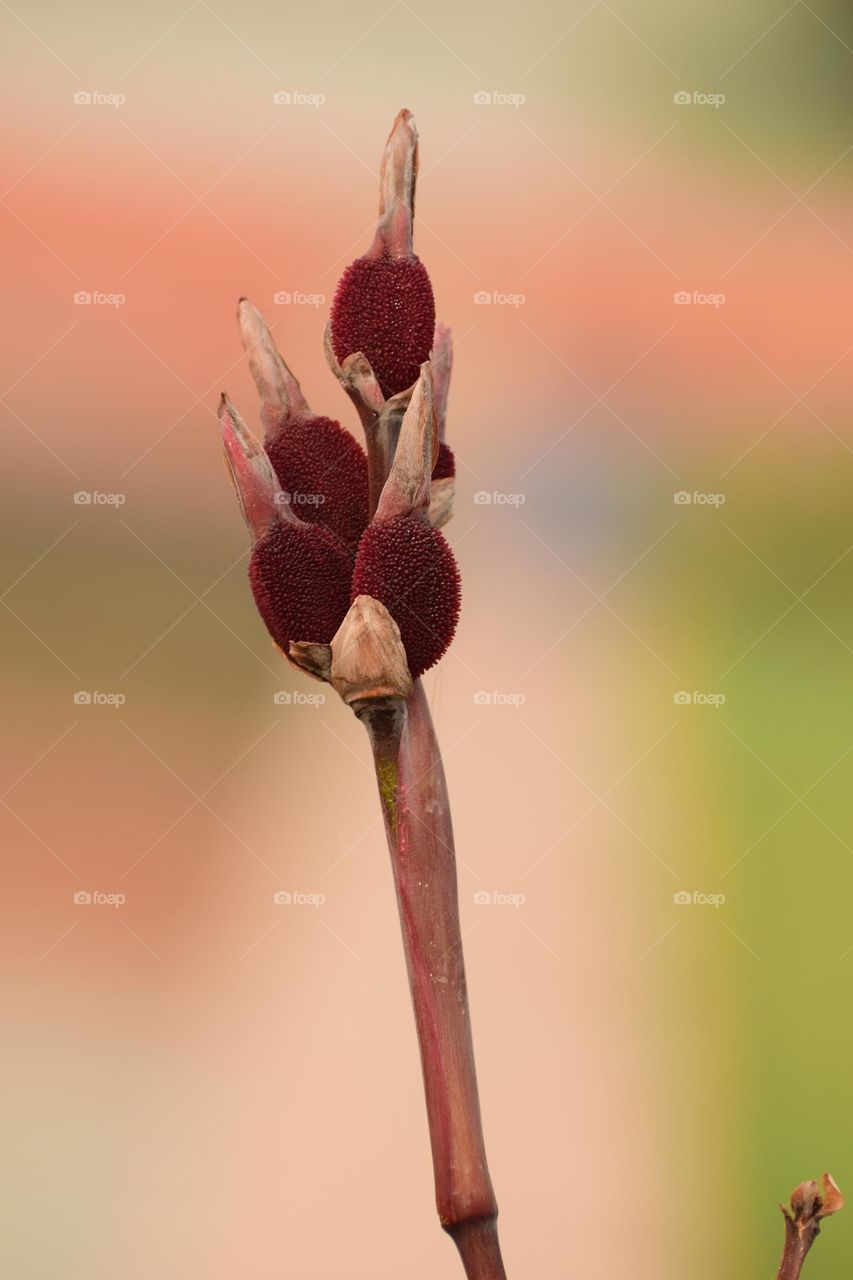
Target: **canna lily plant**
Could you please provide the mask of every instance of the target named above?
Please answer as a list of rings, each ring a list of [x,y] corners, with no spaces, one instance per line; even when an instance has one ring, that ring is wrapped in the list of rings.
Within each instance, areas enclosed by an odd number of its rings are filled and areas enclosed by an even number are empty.
[[[412,246],[418,143],[412,113],[402,110],[394,122],[382,159],[378,226],[370,249],[348,267],[338,285],[324,339],[328,365],[357,410],[364,436],[364,448],[337,420],[313,413],[257,309],[244,297],[238,307],[240,332],[260,399],[263,445],[252,435],[225,394],[219,412],[226,461],[251,538],[249,582],[259,612],[278,649],[294,666],[332,686],[365,726],[372,751],[395,886],[421,1058],[439,1218],[458,1247],[468,1280],[506,1280],[496,1227],[497,1206],[488,1171],[481,1124],[459,919],[453,831],[441,757],[421,678],[448,650],[460,610],[460,579],[454,557],[440,529],[452,515],[455,463],[445,436],[452,349],[450,330],[436,321],[432,285]],[[821,1193],[813,1180],[797,1187],[785,1214],[785,1244],[777,1280],[797,1280],[823,1220],[843,1207],[843,1196],[830,1176],[824,1173]]]
[[[421,1058],[439,1219],[458,1247],[468,1280],[506,1280],[496,1229],[497,1206],[489,1175],[482,1133],[459,919],[453,831],[441,756],[420,677],[440,659],[452,641],[460,610],[460,576],[451,550],[440,530],[452,513],[455,464],[444,438],[452,357],[451,333],[436,321],[431,280],[412,248],[418,141],[413,117],[403,109],[394,122],[382,159],[378,224],[372,245],[344,273],[335,292],[325,339],[327,363],[357,410],[364,436],[364,447],[336,420],[312,412],[258,310],[244,297],[238,307],[240,332],[260,399],[263,445],[253,436],[225,394],[219,412],[225,456],[252,541],[248,580],[259,612],[275,643],[287,659],[307,674],[329,683],[365,726],[373,756],[395,886]]]

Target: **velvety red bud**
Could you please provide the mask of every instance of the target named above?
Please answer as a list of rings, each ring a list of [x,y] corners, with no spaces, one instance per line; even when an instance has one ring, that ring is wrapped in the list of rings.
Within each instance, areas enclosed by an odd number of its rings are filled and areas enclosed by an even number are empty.
[[[412,251],[412,228],[418,159],[417,132],[410,111],[399,112],[386,144],[380,180],[380,213],[376,236],[369,252],[348,267],[337,286],[331,310],[331,343],[336,358],[341,363],[350,355],[360,352],[366,356],[386,398],[405,390],[417,379],[420,366],[428,358],[434,340],[435,308],[432,288],[426,269]]]
[[[339,282],[332,305],[331,326],[333,349],[339,362],[354,352],[361,352],[367,357],[386,398],[405,390],[416,380],[420,365],[428,358],[432,344],[435,310],[432,288],[426,270],[417,258],[396,259],[382,253],[378,258],[362,257],[350,265]]]
[[[360,444],[336,421],[314,414],[302,393],[300,386],[278,351],[264,318],[246,297],[241,299],[238,308],[240,332],[261,401],[261,416],[265,429],[265,447],[281,487],[303,521],[324,525],[354,551],[368,520],[368,487],[367,458]]]
[[[289,495],[299,517],[307,522],[324,525],[354,551],[368,520],[368,479],[366,454],[354,437],[336,422],[325,417],[317,416],[306,418],[292,418],[270,434],[266,443],[266,450],[285,495]]]
[[[436,663],[449,646],[455,632],[460,610],[460,578],[453,554],[442,534],[422,520],[405,514],[386,520],[375,520],[364,533],[356,557],[352,596],[366,595],[382,602],[398,625],[411,674],[415,679]]]
[[[253,545],[249,566],[249,579],[257,607],[273,639],[287,653],[290,640],[329,643],[350,606],[351,555],[324,527],[303,522],[286,500],[265,450],[250,432],[232,404],[223,393],[219,413],[226,459]]]
[[[337,631],[350,605],[351,558],[328,531],[321,527],[287,519],[278,524],[254,545],[249,567],[249,579],[257,607],[272,637],[286,654],[291,641],[329,642]]]
[[[447,444],[442,441],[439,445],[438,456],[432,471],[432,478],[436,480],[438,479],[451,478],[455,476],[456,471],[454,454]]]

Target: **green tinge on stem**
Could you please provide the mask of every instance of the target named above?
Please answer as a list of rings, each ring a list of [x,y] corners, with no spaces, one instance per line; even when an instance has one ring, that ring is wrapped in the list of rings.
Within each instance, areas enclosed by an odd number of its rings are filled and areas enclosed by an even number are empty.
[[[364,706],[358,711],[368,730],[373,750],[394,877],[410,987],[420,1047],[435,1179],[436,1203],[442,1226],[455,1239],[469,1280],[506,1280],[496,1229],[497,1206],[487,1166],[480,1115],[460,925],[453,835],[444,771],[423,686],[418,680],[405,704]],[[389,803],[387,785],[396,776],[395,802]]]

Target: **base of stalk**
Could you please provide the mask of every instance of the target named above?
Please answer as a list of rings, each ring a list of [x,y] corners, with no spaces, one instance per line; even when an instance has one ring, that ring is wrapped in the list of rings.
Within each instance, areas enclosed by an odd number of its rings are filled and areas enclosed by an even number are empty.
[[[452,1237],[457,1246],[465,1269],[467,1280],[507,1280],[501,1254],[495,1217],[474,1218],[445,1228]]]

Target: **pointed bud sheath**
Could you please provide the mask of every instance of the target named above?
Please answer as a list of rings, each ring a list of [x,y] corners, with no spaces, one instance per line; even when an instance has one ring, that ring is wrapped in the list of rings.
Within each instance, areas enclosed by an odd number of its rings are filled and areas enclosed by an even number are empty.
[[[419,377],[404,415],[392,466],[379,499],[375,519],[386,520],[399,515],[415,516],[422,519],[429,502],[431,475],[437,438],[431,365],[426,361],[419,370]]]
[[[219,418],[226,464],[246,523],[254,545],[280,522],[283,497],[280,485],[266,452],[248,429],[224,392],[220,399]]]
[[[406,390],[417,378],[419,365],[428,358],[433,339],[435,311],[432,289],[426,270],[412,251],[412,230],[418,158],[417,131],[410,111],[400,111],[387,141],[381,169],[379,219],[374,241],[367,253],[349,266],[340,280],[332,303],[331,340],[334,353],[341,365],[353,353],[363,353],[372,368],[385,399]]]
[[[260,401],[260,416],[266,434],[273,434],[282,422],[294,417],[301,418],[314,416],[301,391],[300,385],[287,366],[276,348],[269,329],[261,314],[247,298],[243,297],[238,302],[238,320],[242,342],[249,359],[250,370],[256,385]]]
[[[265,430],[265,448],[283,490],[304,522],[324,525],[353,552],[368,521],[368,482],[366,454],[356,440],[334,420],[314,414],[301,392],[300,386],[277,350],[264,319],[248,299],[240,300],[238,313],[241,335],[261,401],[261,417]]]
[[[412,676],[417,678],[440,658],[452,640],[458,619],[460,603],[460,577],[451,551],[443,536],[429,524],[428,513],[435,427],[431,371],[428,363],[424,364],[404,417],[393,465],[381,494],[375,518],[364,533],[358,548],[353,579],[353,594],[373,597],[384,605],[397,623]]]
[[[291,640],[309,639],[317,644],[329,643],[350,605],[351,556],[323,526],[302,522],[287,501],[265,452],[224,394],[219,411],[227,462],[252,539],[249,578],[256,604],[273,639],[286,654]]]
[[[387,700],[402,701],[409,697],[413,687],[399,628],[382,602],[365,595],[357,595],[331,644],[331,683],[340,696],[357,714],[366,707]]]

